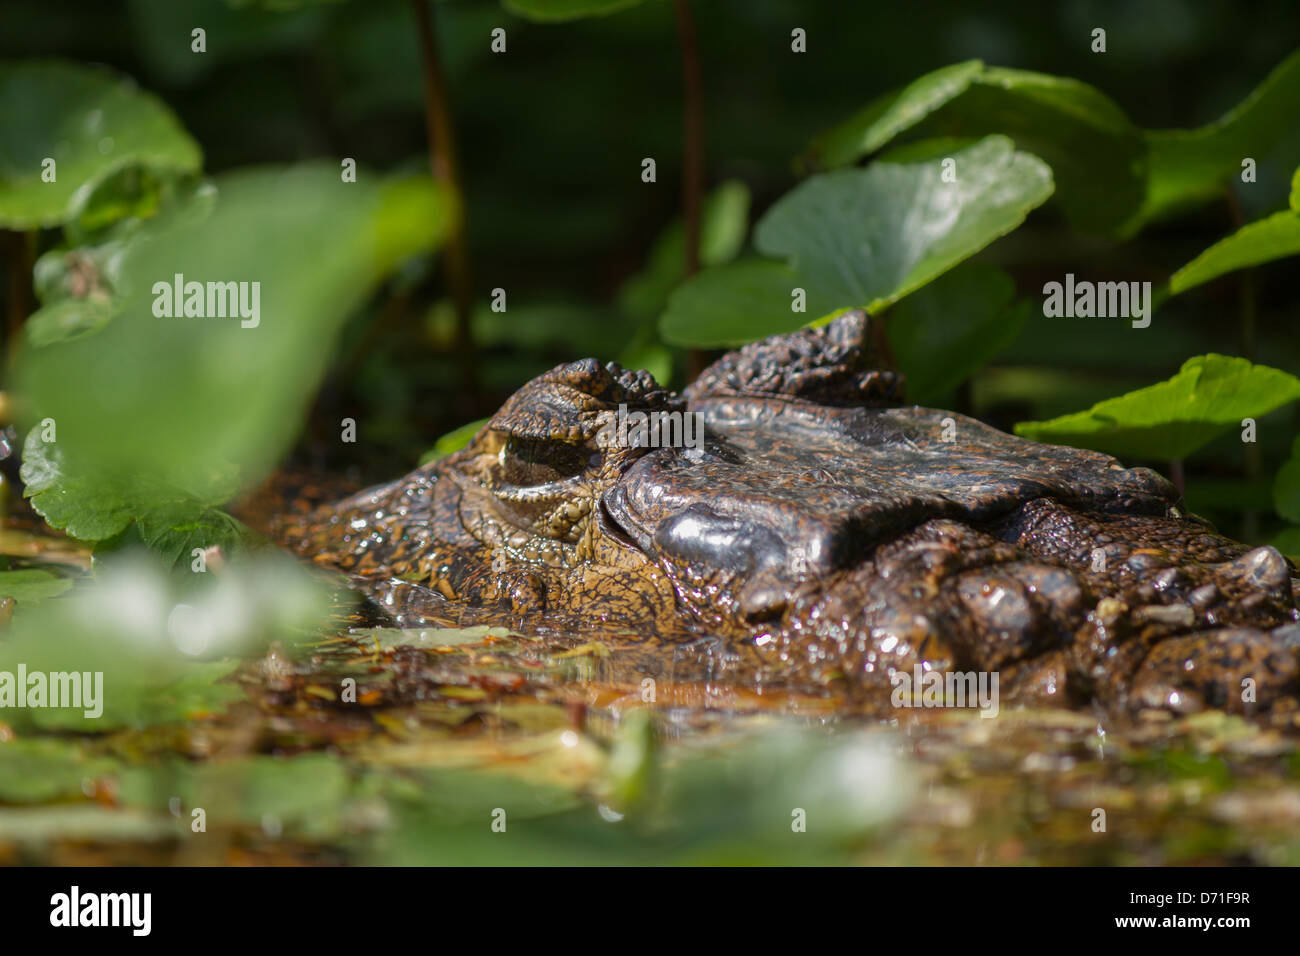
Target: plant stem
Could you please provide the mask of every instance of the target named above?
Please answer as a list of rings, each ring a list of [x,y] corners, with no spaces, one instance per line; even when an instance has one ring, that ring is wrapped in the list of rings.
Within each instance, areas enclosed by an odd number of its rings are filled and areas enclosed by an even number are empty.
[[[683,156],[683,201],[686,255],[685,274],[689,277],[699,270],[699,258],[702,198],[704,173],[702,84],[695,28],[688,0],[674,0],[679,41],[681,47],[684,91]]]
[[[684,276],[688,278],[700,270],[700,255],[701,213],[704,181],[703,102],[701,72],[695,26],[688,0],[674,0],[678,39],[681,50],[684,98],[683,117],[683,215],[685,239]],[[707,355],[703,350],[693,349],[687,353],[687,380],[695,379],[707,364]]]
[[[1179,458],[1171,460],[1169,469],[1170,471],[1170,480],[1177,490],[1180,499],[1185,498],[1185,472],[1183,459]]]
[[[1256,328],[1257,316],[1256,271],[1253,267],[1241,270],[1239,281],[1239,325],[1241,356],[1254,363],[1256,356]],[[1257,443],[1243,443],[1243,459],[1245,476],[1252,484],[1263,471],[1262,455]],[[1241,537],[1249,542],[1258,535],[1260,514],[1255,508],[1246,508],[1242,514]],[[1226,191],[1228,208],[1235,229],[1241,229],[1246,222],[1237,193],[1230,185]]]
[[[443,256],[444,276],[457,316],[456,350],[461,360],[462,388],[468,393],[475,389],[476,371],[471,322],[473,302],[472,283],[466,230],[464,197],[460,175],[457,147],[434,21],[428,9],[429,0],[412,0],[422,58],[426,126],[432,176],[449,194],[452,210],[446,246]]]

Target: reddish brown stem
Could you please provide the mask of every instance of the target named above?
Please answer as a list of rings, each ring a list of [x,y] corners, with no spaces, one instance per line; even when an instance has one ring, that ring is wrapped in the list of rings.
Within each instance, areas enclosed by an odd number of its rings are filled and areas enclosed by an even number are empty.
[[[684,271],[686,278],[694,275],[700,269],[700,243],[704,174],[703,99],[700,64],[694,20],[688,0],[674,0],[679,43],[681,50],[683,78],[683,215],[685,239],[685,256]],[[687,354],[687,379],[694,380],[707,364],[707,352],[693,348]]]
[[[1256,294],[1256,268],[1242,269],[1239,278],[1239,327],[1241,355],[1253,363],[1256,358],[1257,299]],[[1263,471],[1263,459],[1258,443],[1243,443],[1243,458],[1244,472],[1247,480],[1253,483]],[[1259,532],[1259,511],[1253,508],[1243,510],[1240,536],[1247,541],[1255,540]],[[1230,185],[1226,191],[1228,208],[1234,228],[1241,229],[1245,224],[1245,217],[1238,195]]]
[[[684,94],[683,157],[683,203],[686,255],[685,270],[688,277],[698,271],[700,264],[699,258],[703,185],[704,175],[702,83],[694,21],[688,0],[674,0],[682,59]]]
[[[453,208],[443,259],[445,281],[456,312],[457,322],[457,351],[461,358],[462,386],[468,392],[474,391],[475,367],[471,322],[473,302],[472,280],[466,233],[465,207],[454,128],[438,45],[435,22],[428,9],[429,0],[412,0],[422,61],[426,127],[432,176],[448,191]]]

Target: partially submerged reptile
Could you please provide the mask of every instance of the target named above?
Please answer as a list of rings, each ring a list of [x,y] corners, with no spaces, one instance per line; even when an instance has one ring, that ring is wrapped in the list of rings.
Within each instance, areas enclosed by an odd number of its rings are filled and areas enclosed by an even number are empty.
[[[560,366],[521,387],[464,449],[398,480],[282,523],[279,535],[304,556],[344,570],[403,623],[477,607],[476,618],[517,626],[552,621],[571,629],[620,627],[667,642],[716,635],[750,661],[753,680],[840,687],[860,698],[888,700],[895,671],[997,671],[1003,697],[1032,703],[1097,704],[1116,713],[1154,709],[1294,713],[1300,693],[1300,579],[1277,549],[1238,544],[1178,509],[1176,489],[1150,469],[1127,469],[1103,454],[1022,440],[956,413],[902,405],[902,376],[883,368],[871,344],[868,316],[854,311],[823,327],[774,337],[724,355],[678,397],[648,375],[590,359]],[[706,426],[701,447],[631,447],[615,427],[620,407],[629,412],[700,413]]]

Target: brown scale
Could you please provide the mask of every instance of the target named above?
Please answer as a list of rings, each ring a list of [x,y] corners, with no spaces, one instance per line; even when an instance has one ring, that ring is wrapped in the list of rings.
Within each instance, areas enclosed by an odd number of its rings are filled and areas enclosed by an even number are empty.
[[[771,338],[725,355],[679,397],[648,376],[590,360],[560,366],[520,388],[464,449],[396,482],[281,521],[278,536],[299,553],[349,573],[397,620],[495,622],[540,633],[633,630],[656,655],[697,654],[738,681],[848,690],[860,700],[887,702],[893,674],[914,668],[996,671],[1008,701],[1099,706],[1114,713],[1220,707],[1250,713],[1293,714],[1299,689],[1300,633],[1295,597],[1300,580],[1278,551],[1235,543],[1179,511],[1173,486],[1146,468],[1127,469],[1104,454],[1025,441],[956,413],[901,405],[902,377],[882,367],[865,314],[850,312],[826,326]],[[634,448],[612,428],[622,412],[699,413],[706,424],[703,444],[693,448]]]

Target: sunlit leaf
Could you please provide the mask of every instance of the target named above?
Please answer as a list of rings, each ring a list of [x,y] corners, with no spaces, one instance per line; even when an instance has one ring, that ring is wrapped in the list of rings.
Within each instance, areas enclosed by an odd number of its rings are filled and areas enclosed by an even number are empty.
[[[850,164],[877,151],[901,132],[910,128],[967,89],[973,78],[983,71],[985,65],[979,60],[968,60],[937,69],[920,77],[901,89],[889,92],[875,99],[859,113],[819,135],[809,147],[806,162],[824,168],[833,168]]]
[[[1263,159],[1284,137],[1293,124],[1300,97],[1300,50],[1288,57],[1238,105],[1216,121],[1192,130],[1153,130],[1146,134],[1149,151],[1148,179],[1144,205],[1134,226],[1158,217],[1181,204],[1221,197],[1226,179],[1241,172],[1243,158]],[[1292,169],[1300,156],[1283,157]]]
[[[1300,380],[1280,370],[1251,363],[1244,359],[1211,354],[1189,359],[1172,379],[1099,403],[1088,410],[1042,422],[1026,422],[1016,425],[1015,433],[1034,440],[1094,449],[1118,456],[1145,459],[1179,459],[1188,456],[1229,429],[1241,427],[1243,418],[1258,418],[1300,397]]]
[[[1290,208],[1256,222],[1250,223],[1207,249],[1170,277],[1170,293],[1178,294],[1231,271],[1261,264],[1300,253],[1300,189],[1295,184],[1300,182],[1300,170],[1297,170],[1290,198]]]
[[[758,224],[755,239],[761,253],[787,259],[804,283],[834,307],[866,307],[872,312],[903,297],[1019,225],[1028,212],[1052,194],[1052,172],[1037,158],[1015,150],[1006,137],[990,137],[952,156],[950,165],[941,160],[916,164],[877,163],[863,170],[839,170],[810,178],[776,203]],[[945,170],[950,168],[954,182],[945,182]]]
[[[504,0],[505,8],[528,19],[539,21],[564,21],[609,14],[640,5],[645,0]]]
[[[480,419],[461,426],[445,434],[438,439],[431,450],[422,456],[419,463],[422,465],[447,456],[465,447],[474,436],[486,423],[488,419]]]

